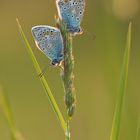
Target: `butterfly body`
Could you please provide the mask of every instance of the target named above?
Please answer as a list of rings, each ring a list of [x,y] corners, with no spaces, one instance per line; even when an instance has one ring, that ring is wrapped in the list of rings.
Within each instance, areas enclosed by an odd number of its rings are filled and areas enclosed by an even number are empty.
[[[62,36],[60,30],[54,27],[42,25],[37,25],[39,26],[36,26],[31,29],[33,37],[34,37],[35,42],[37,46],[51,61],[52,65],[59,65],[62,60],[63,62],[64,57],[63,50],[64,49]]]
[[[80,26],[82,20],[85,7],[85,0],[56,0],[56,3],[59,16],[61,20],[63,20],[66,25],[69,32],[73,35],[82,33],[82,30]]]

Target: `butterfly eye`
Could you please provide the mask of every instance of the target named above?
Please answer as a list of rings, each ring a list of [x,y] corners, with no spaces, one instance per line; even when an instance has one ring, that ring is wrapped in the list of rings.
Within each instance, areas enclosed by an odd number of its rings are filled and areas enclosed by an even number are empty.
[[[53,59],[51,63],[53,66],[57,66],[59,62],[59,61],[55,59],[54,60]]]
[[[78,28],[77,32],[80,33],[82,33],[83,32],[81,28]]]

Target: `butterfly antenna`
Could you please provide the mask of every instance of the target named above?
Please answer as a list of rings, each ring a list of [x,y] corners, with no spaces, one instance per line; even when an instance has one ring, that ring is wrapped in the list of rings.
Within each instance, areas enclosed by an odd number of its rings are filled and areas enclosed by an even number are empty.
[[[95,40],[96,38],[96,34],[94,33],[92,33],[86,30],[84,30],[84,32],[85,34],[90,35],[91,39]]]

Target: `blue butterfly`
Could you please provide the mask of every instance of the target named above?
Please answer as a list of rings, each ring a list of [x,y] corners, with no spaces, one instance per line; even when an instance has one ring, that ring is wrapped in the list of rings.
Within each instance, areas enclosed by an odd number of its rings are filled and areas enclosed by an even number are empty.
[[[39,49],[51,60],[51,64],[55,66],[59,65],[62,60],[63,62],[64,58],[63,49],[64,49],[62,36],[60,30],[58,28],[52,27],[51,26],[39,25],[40,26],[36,26],[31,29],[32,33],[33,36],[36,44]]]
[[[58,12],[58,14],[60,18],[66,25],[68,30],[73,36],[77,34],[81,34],[82,32],[82,30],[80,26],[82,20],[85,7],[85,0],[56,0],[56,4]]]

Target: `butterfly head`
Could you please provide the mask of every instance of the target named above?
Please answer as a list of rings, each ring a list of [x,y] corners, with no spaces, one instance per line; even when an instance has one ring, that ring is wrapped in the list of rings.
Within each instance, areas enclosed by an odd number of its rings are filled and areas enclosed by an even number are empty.
[[[53,59],[51,63],[52,66],[59,66],[64,59],[64,55],[63,54],[59,54],[61,55],[56,59]]]
[[[80,27],[76,28],[73,28],[69,29],[69,31],[72,36],[74,36],[78,34],[82,34],[83,32],[82,28]]]
[[[54,66],[58,66],[60,62],[61,61],[56,60],[58,59],[53,59],[55,60],[52,60],[51,65]]]

